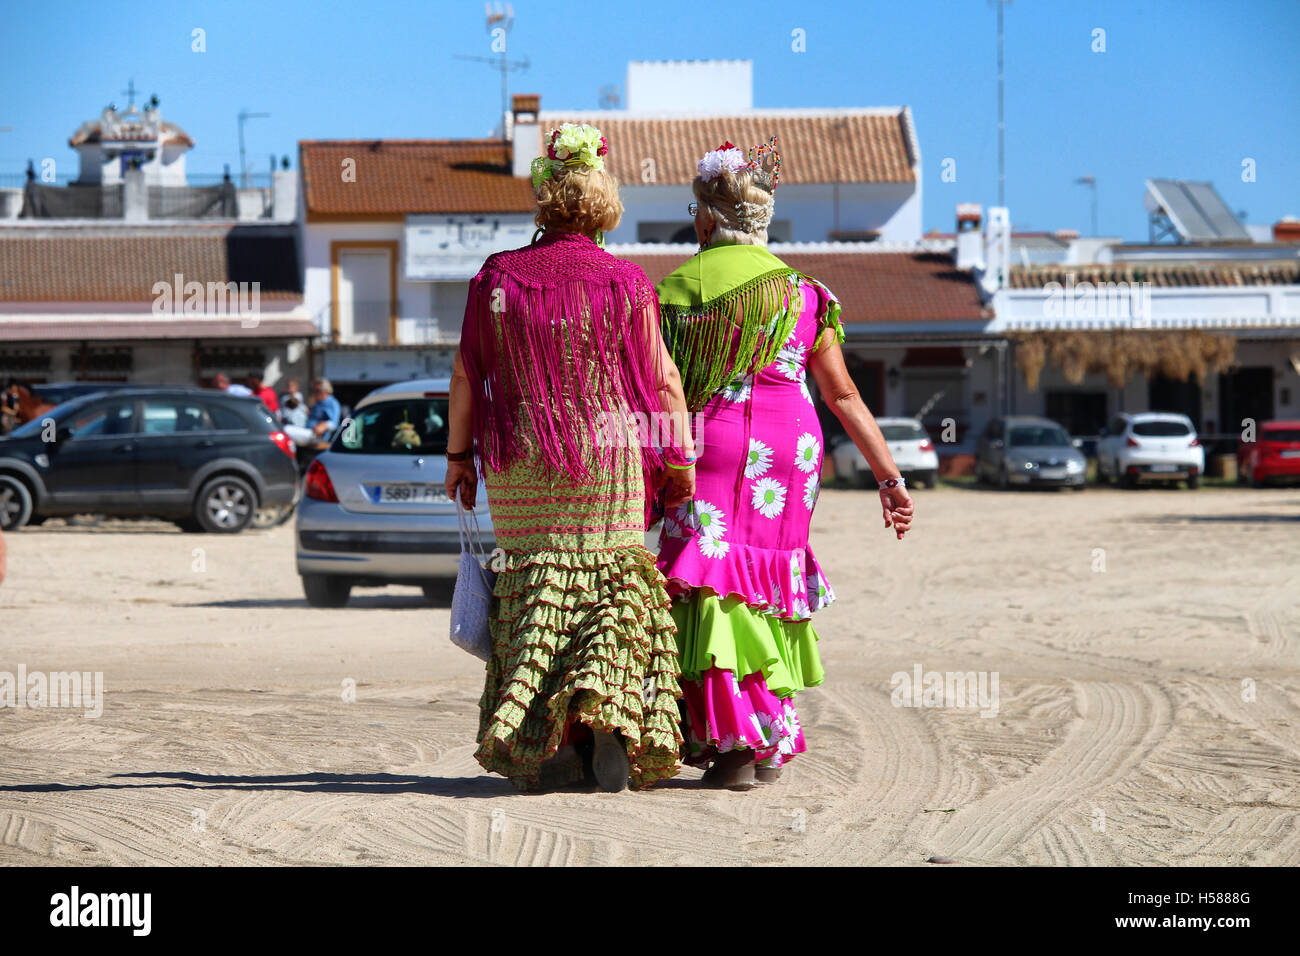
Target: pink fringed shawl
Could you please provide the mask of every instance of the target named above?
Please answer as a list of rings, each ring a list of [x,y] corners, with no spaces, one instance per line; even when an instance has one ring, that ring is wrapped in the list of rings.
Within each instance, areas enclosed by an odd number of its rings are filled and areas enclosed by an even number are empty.
[[[527,247],[491,255],[470,285],[459,352],[473,391],[476,450],[480,462],[496,471],[506,467],[528,452],[519,425],[530,424],[542,462],[580,482],[592,480],[589,453],[594,447],[601,470],[607,472],[614,449],[608,440],[610,423],[633,412],[652,416],[660,410],[658,303],[654,289],[639,266],[610,256],[584,235],[546,234]],[[660,450],[643,446],[643,466],[648,478],[662,466]]]

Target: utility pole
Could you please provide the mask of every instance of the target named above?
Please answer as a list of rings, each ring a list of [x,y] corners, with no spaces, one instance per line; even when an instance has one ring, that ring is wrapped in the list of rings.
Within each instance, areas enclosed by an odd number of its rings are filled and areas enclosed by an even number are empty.
[[[245,158],[244,125],[247,119],[269,117],[270,113],[250,112],[246,108],[241,110],[238,116],[239,152],[240,164],[240,180],[241,188],[247,188],[247,170]]]
[[[1087,175],[1076,179],[1075,184],[1088,186],[1091,190],[1091,234],[1094,238],[1099,235],[1098,228],[1098,214],[1097,191],[1096,180],[1095,176]]]

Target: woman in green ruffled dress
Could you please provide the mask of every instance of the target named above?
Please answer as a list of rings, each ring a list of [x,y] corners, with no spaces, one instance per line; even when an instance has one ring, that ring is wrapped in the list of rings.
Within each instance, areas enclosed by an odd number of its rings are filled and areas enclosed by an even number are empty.
[[[528,247],[492,255],[471,283],[452,385],[447,485],[449,495],[472,507],[479,465],[483,470],[497,543],[504,550],[505,568],[497,576],[489,619],[493,645],[480,707],[477,759],[485,769],[508,776],[520,789],[561,786],[586,779],[609,791],[645,786],[679,771],[678,676],[675,636],[664,579],[644,545],[648,492],[661,485],[672,503],[690,499],[693,477],[681,381],[660,337],[655,291],[639,267],[607,255],[596,241],[622,217],[616,182],[603,167],[606,144],[594,127],[565,125],[551,134],[547,154],[533,163],[540,235]],[[662,450],[628,427],[631,416],[658,422],[675,413],[681,442]]]

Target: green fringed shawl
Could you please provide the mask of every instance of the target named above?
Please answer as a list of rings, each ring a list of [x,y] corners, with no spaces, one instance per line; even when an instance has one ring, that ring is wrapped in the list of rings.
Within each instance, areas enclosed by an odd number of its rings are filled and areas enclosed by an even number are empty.
[[[763,368],[773,362],[795,326],[802,308],[798,285],[807,278],[788,266],[762,246],[730,244],[709,247],[684,263],[657,285],[664,341],[681,374],[689,410],[698,412],[718,390],[737,378]],[[838,304],[832,297],[833,321],[838,332]]]

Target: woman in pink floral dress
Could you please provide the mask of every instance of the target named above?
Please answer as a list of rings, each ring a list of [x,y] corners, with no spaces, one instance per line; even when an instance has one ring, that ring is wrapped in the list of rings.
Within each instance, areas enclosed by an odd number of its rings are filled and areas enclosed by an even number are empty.
[[[809,526],[819,490],[824,441],[807,380],[808,372],[879,478],[884,522],[901,538],[911,524],[912,504],[876,422],[851,383],[841,353],[840,304],[826,287],[788,267],[765,249],[780,166],[775,140],[746,154],[727,142],[701,159],[691,207],[702,250],[658,285],[665,339],[685,383],[688,408],[699,413],[695,499],[665,514],[659,560],[673,595],[682,677],[683,730],[688,762],[708,765],[704,785],[740,789],[777,779],[783,764],[807,746],[793,701],[797,692],[824,679],[810,615],[835,599],[829,582],[809,547]]]

